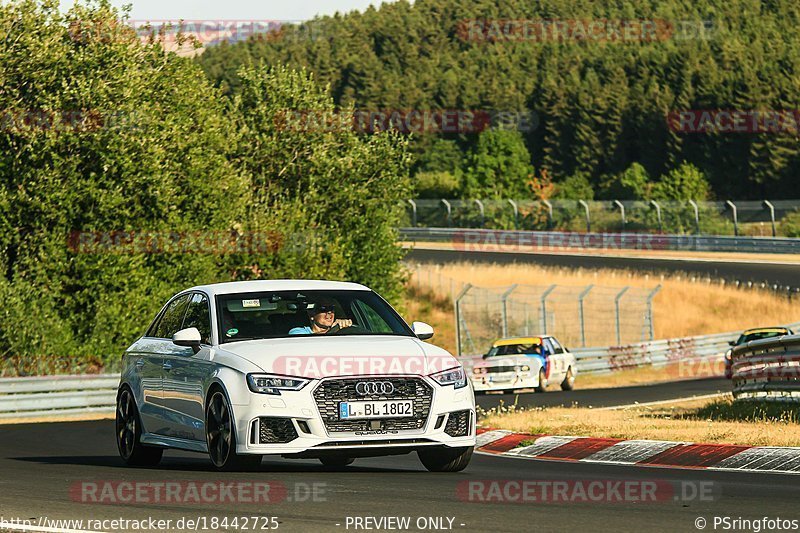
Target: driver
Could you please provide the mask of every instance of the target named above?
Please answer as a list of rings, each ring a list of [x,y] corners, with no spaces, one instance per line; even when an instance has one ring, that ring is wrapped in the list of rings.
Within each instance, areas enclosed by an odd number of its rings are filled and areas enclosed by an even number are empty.
[[[323,298],[314,303],[310,304],[307,310],[311,325],[302,327],[295,327],[289,331],[289,335],[327,334],[333,332],[352,326],[352,320],[346,319],[335,320],[335,302],[331,299],[327,298]]]

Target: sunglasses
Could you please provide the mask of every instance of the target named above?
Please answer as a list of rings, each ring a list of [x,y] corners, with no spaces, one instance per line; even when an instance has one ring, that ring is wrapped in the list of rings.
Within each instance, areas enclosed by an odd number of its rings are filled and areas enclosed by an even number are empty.
[[[332,312],[335,310],[335,306],[331,305],[321,305],[315,307],[315,313],[325,313]]]

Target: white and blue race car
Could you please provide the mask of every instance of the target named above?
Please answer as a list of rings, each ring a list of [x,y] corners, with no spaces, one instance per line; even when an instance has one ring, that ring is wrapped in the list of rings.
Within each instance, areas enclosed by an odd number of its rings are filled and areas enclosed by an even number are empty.
[[[545,392],[550,383],[559,383],[562,390],[573,390],[577,371],[576,358],[552,336],[507,338],[496,341],[491,348],[473,367],[471,377],[475,392],[508,392],[520,389],[534,389],[538,392]]]

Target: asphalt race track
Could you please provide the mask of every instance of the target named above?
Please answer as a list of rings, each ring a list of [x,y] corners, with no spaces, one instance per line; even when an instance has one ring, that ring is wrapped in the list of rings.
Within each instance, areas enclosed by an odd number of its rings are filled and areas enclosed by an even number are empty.
[[[546,393],[499,394],[484,394],[475,396],[478,404],[485,409],[498,406],[501,401],[507,406],[516,403],[521,406],[545,406],[549,407],[577,405],[583,407],[607,407],[643,403],[705,395],[731,391],[731,381],[723,378],[716,378],[673,382],[649,385],[631,386],[606,389],[579,389],[571,391],[560,391],[557,386],[551,386]],[[577,386],[580,386],[580,374],[576,378]]]
[[[525,263],[549,266],[594,269],[606,268],[615,269],[630,269],[653,272],[689,272],[717,279],[748,281],[795,288],[800,286],[800,264],[736,261],[694,260],[659,258],[618,257],[583,254],[558,254],[468,251],[413,249],[406,256],[407,260],[423,263],[476,262],[505,264],[516,263]]]
[[[799,519],[796,503],[800,497],[800,478],[793,476],[611,466],[518,459],[476,455],[467,470],[458,474],[431,474],[424,471],[414,455],[359,460],[341,471],[328,471],[314,461],[264,460],[259,472],[218,474],[211,471],[205,456],[168,451],[159,469],[135,469],[123,466],[116,453],[112,421],[0,426],[0,513],[4,518],[97,519],[173,519],[204,517],[267,516],[279,517],[279,531],[355,531],[354,526],[346,527],[348,517],[408,516],[412,521],[411,531],[418,531],[415,522],[419,517],[451,517],[455,531],[621,531],[696,531],[695,521],[702,516],[712,531],[713,517]],[[70,487],[79,482],[161,482],[178,480],[199,483],[209,481],[270,481],[284,484],[288,490],[287,501],[263,504],[132,503],[116,505],[83,502],[79,492],[70,494]],[[706,486],[704,498],[695,497],[692,490],[679,489],[689,496],[678,502],[672,494],[657,501],[488,503],[471,501],[458,488],[477,481],[505,480],[578,483],[655,482],[683,487]],[[310,485],[318,483],[317,502],[300,501]]]

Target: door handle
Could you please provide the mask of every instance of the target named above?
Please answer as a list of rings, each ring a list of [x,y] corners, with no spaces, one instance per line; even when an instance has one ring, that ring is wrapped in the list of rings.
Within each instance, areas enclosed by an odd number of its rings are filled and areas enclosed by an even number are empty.
[[[169,371],[172,369],[172,364],[169,362],[164,362],[162,365],[162,369]]]

